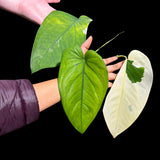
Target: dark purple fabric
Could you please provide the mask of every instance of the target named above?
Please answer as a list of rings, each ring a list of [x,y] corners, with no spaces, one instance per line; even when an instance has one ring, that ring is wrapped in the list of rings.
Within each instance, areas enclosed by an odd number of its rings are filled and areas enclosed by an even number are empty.
[[[29,80],[21,79],[23,80],[0,80],[0,135],[2,135],[12,131],[32,122],[38,119],[39,117],[39,108],[37,98],[33,87]]]

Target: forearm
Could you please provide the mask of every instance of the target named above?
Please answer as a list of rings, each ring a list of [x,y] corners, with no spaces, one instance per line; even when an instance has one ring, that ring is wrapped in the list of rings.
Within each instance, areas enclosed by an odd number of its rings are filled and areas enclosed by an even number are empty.
[[[0,0],[0,8],[2,8],[11,12],[18,14],[18,8],[20,1],[21,0]]]
[[[41,82],[37,84],[34,84],[33,86],[35,90],[37,97],[39,105],[39,110],[42,111],[47,108],[55,104],[60,101],[60,96],[58,86],[58,80],[56,79],[52,79],[54,80],[50,80],[43,82]]]

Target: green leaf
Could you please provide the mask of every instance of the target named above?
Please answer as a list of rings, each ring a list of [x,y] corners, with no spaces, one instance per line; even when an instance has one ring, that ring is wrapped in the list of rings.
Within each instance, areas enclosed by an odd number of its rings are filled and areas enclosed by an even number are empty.
[[[88,25],[91,21],[90,17],[84,16],[79,17],[81,18],[77,18],[67,13],[60,11],[52,11],[46,18],[43,22],[38,31],[35,39],[31,56],[31,67],[32,73],[33,73],[42,69],[47,68],[55,67],[60,64],[62,55],[64,49],[68,48],[77,44],[80,45],[85,41]]]
[[[78,47],[73,47],[68,49],[64,51],[61,63],[59,72],[58,81],[59,89],[64,110],[69,120],[75,128],[77,130],[81,133],[84,133],[96,116],[101,106],[108,87],[108,73],[105,65],[102,59],[96,52],[92,50],[88,50],[84,56],[81,48],[77,46]]]
[[[135,66],[132,64],[134,62],[130,60],[127,60],[126,72],[129,79],[130,79],[132,83],[141,82],[144,72],[144,67],[139,67],[139,68]]]
[[[128,60],[126,59],[117,76],[114,82],[112,87],[109,92],[106,98],[103,109],[103,112],[106,123],[110,131],[114,138],[124,131],[133,124],[140,114],[144,108],[149,96],[149,95],[153,81],[153,73],[151,64],[147,56],[142,53],[142,52],[136,50],[132,50],[134,51],[131,51],[128,57],[129,61],[130,64],[130,61],[132,66],[132,61],[134,61],[134,67],[135,67],[141,66],[145,68],[142,80],[138,83],[132,83],[128,76],[126,72]],[[133,73],[137,74],[137,71]]]

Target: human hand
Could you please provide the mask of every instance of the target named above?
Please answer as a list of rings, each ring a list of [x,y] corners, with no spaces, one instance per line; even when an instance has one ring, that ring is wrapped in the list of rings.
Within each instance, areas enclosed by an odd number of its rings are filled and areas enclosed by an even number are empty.
[[[59,0],[20,0],[21,2],[19,6],[20,14],[29,19],[32,21],[33,21],[41,25],[46,16],[51,12],[55,10],[55,9],[48,4],[49,3],[57,3],[61,1]]]
[[[113,56],[113,57],[103,59],[103,60],[107,67],[108,73],[108,77],[109,81],[115,80],[115,79],[117,75],[118,74],[112,73],[115,71],[120,69],[124,61],[122,61],[112,65],[107,65],[117,60],[118,58],[117,56]],[[92,38],[93,39],[91,35],[82,45],[81,48],[84,54],[86,53],[90,46],[92,42]],[[109,82],[108,86],[109,88],[112,87],[112,82]]]
[[[55,10],[55,9],[51,7],[48,3],[57,3],[61,1],[59,0],[0,0],[0,8],[2,8],[17,14],[27,18],[28,19],[39,24],[41,24],[47,15],[51,12]]]

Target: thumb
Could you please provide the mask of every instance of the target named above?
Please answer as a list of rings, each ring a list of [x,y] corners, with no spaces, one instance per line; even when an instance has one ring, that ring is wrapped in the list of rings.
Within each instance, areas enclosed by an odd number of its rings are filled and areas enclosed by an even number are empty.
[[[84,54],[86,53],[90,46],[92,42],[93,38],[91,35],[81,46],[81,48]]]

